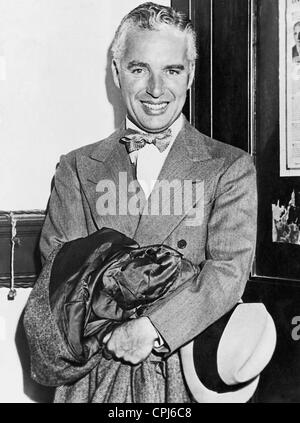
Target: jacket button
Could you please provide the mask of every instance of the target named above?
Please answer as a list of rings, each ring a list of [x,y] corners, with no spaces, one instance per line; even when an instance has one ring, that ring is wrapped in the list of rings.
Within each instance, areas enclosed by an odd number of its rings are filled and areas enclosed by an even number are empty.
[[[177,246],[179,249],[183,249],[186,248],[187,244],[186,240],[182,239],[183,240],[179,240],[177,244]]]

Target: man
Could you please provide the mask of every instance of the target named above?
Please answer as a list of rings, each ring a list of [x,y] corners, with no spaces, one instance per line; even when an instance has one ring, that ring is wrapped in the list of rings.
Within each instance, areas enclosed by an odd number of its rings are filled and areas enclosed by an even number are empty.
[[[296,22],[293,28],[295,44],[293,47],[292,52],[293,61],[295,62],[299,62],[300,60],[300,22]]]
[[[232,308],[241,298],[249,273],[253,256],[256,236],[256,185],[255,170],[250,156],[240,150],[213,140],[200,133],[188,123],[182,114],[187,92],[192,84],[195,70],[196,50],[195,33],[187,16],[170,8],[146,2],[132,11],[124,18],[116,34],[112,48],[113,55],[112,68],[115,83],[121,91],[127,110],[126,124],[107,139],[72,152],[61,158],[56,174],[48,212],[42,232],[40,246],[44,259],[61,243],[90,235],[103,227],[111,227],[134,239],[142,246],[163,243],[179,251],[192,262],[201,267],[200,276],[193,288],[188,285],[146,315],[123,324],[105,337],[106,354],[132,367],[147,360],[154,351],[162,354],[167,364],[167,375],[161,371],[152,401],[186,402],[191,400],[182,376],[178,350]],[[137,142],[138,150],[128,148],[132,131],[157,135],[165,145],[160,150],[158,140]],[[129,185],[136,182],[141,192],[134,192],[129,200],[136,204],[137,213],[122,203],[122,195]],[[172,188],[169,196],[158,208],[160,212],[151,213],[161,197],[157,194],[164,183]],[[176,206],[179,193],[193,196],[185,199],[189,206],[177,211]],[[105,196],[103,185],[112,191],[111,197]],[[183,187],[199,188],[195,195]],[[65,396],[58,395],[57,401],[66,401]],[[107,204],[112,200],[116,202],[115,207]],[[172,386],[172,392],[167,395],[168,386]],[[124,187],[124,176],[128,185]],[[162,209],[171,211],[165,214]],[[171,134],[163,132],[170,129]]]

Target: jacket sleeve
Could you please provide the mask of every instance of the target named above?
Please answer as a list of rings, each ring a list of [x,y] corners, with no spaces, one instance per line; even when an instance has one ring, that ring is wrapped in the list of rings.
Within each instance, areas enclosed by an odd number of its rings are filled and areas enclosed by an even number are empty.
[[[208,224],[208,231],[206,247],[206,259],[201,265],[201,272],[196,282],[187,284],[162,302],[148,310],[146,314],[161,335],[172,352],[187,343],[226,313],[241,299],[250,272],[255,249],[257,217],[257,201],[256,172],[250,155],[243,154],[233,162],[223,174],[219,180]]]
[[[75,155],[70,155],[66,156],[62,156],[54,178],[54,185],[51,194],[48,206],[47,215],[42,229],[40,241],[40,249],[43,262],[55,247],[59,244],[79,238],[84,237],[88,235],[86,221],[83,208],[82,197],[79,181],[76,171],[75,162]]]
[[[30,351],[31,363],[31,375],[34,380],[43,385],[50,386],[57,386],[74,382],[89,373],[100,361],[102,357],[101,348],[92,356],[88,362],[83,362],[75,358],[71,350],[65,335],[59,329],[56,318],[51,309],[49,297],[49,286],[52,268],[55,259],[60,250],[61,246],[58,246],[52,250],[44,265],[41,273],[30,294],[25,308],[24,319],[24,327],[27,338]]]

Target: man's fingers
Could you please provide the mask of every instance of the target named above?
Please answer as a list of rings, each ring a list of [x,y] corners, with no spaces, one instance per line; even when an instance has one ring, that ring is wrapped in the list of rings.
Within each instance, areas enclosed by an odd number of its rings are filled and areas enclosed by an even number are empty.
[[[150,344],[149,346],[137,349],[134,348],[130,349],[125,349],[120,345],[113,343],[115,342],[108,341],[106,345],[104,345],[103,352],[103,356],[108,360],[113,358],[116,360],[124,362],[131,364],[136,365],[142,362],[148,357],[152,350],[152,346]]]
[[[113,357],[113,355],[109,352],[105,346],[104,345],[102,352],[103,357],[107,360],[111,360]]]
[[[109,340],[111,338],[112,332],[109,332],[109,333],[104,336],[106,337],[104,337],[102,342],[104,343],[102,344],[106,344]]]
[[[123,359],[125,361],[123,362],[129,363],[133,365],[136,365],[143,361],[144,360],[135,356],[133,356],[125,355]]]
[[[107,344],[111,338],[112,332],[106,334],[104,338],[103,339],[102,344],[103,342],[103,347],[102,354],[105,359],[109,360],[113,358],[113,356],[112,352],[108,349],[108,345]]]
[[[104,348],[103,349],[105,357],[114,358],[114,359],[124,361],[131,364],[138,364],[147,358],[153,349],[154,341],[157,337],[157,333],[148,318],[140,318],[125,323],[116,328],[111,332],[105,335],[103,339]]]
[[[122,358],[124,361],[134,365],[136,365],[140,363],[146,359],[150,354],[152,350],[152,346],[148,345],[143,348],[141,348],[137,350],[127,351],[124,353]]]

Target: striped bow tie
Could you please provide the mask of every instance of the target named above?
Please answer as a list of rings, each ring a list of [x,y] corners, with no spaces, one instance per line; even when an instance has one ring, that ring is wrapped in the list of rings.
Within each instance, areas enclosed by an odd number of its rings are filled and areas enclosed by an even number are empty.
[[[154,134],[147,133],[147,134],[140,133],[130,129],[127,130],[125,136],[121,138],[120,142],[125,144],[128,153],[139,150],[147,144],[154,144],[158,149],[161,153],[166,150],[169,145],[171,141],[171,130],[170,128],[160,133]]]

